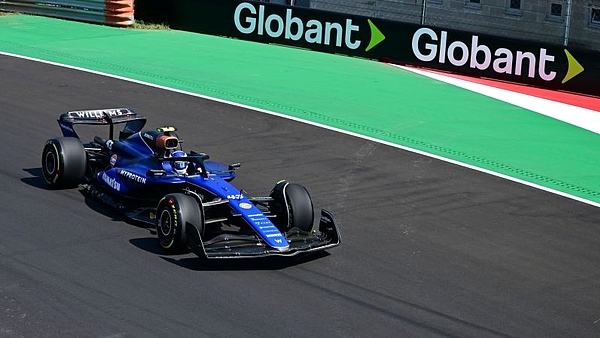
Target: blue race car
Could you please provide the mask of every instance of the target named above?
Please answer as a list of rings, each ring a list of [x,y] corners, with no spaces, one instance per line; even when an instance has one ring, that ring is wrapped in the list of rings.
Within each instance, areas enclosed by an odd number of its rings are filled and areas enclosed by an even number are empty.
[[[327,249],[340,244],[340,236],[331,213],[322,209],[317,229],[313,229],[314,217],[313,203],[307,190],[302,185],[281,181],[276,183],[268,197],[250,197],[230,183],[235,178],[239,163],[227,165],[209,160],[208,154],[191,151],[185,153],[174,127],[164,127],[151,130],[143,130],[147,120],[128,108],[74,111],[61,114],[58,120],[63,136],[47,140],[41,156],[43,176],[49,187],[57,189],[80,187],[86,194],[123,213],[130,219],[155,227],[160,246],[167,251],[182,252],[189,250],[202,257],[222,258],[256,257],[273,255],[288,256]],[[76,124],[109,126],[108,139],[97,136],[89,143],[82,143],[74,128]],[[117,123],[124,126],[116,138],[114,133]]]

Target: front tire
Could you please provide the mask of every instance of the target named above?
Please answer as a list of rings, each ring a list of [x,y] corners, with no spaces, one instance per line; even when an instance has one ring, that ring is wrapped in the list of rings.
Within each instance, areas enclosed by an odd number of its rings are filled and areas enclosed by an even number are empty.
[[[62,138],[51,139],[46,142],[42,152],[42,170],[44,179],[49,186],[54,189],[69,188],[75,187],[81,182],[84,177],[86,168],[87,156],[82,143],[78,138],[70,137],[60,137]]]
[[[189,251],[186,235],[186,227],[195,227],[200,235],[203,231],[203,225],[198,204],[194,198],[181,193],[173,193],[165,196],[158,202],[156,217],[157,222],[156,227],[159,244],[165,251],[176,253]]]
[[[275,186],[269,195],[273,198],[273,202],[271,202],[269,208],[276,216],[273,222],[283,233],[293,228],[297,228],[305,232],[311,232],[314,218],[314,210],[312,200],[306,188],[300,184],[290,183],[286,181],[280,181]]]

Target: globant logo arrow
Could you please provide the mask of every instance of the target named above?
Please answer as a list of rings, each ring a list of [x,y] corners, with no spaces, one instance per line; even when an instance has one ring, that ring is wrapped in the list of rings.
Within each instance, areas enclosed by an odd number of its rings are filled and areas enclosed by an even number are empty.
[[[563,84],[570,80],[574,77],[583,72],[584,70],[583,66],[565,49],[564,50],[564,51],[566,55],[568,63],[568,69],[567,73],[563,79],[561,83]]]
[[[380,31],[370,19],[367,19],[368,23],[370,27],[371,33],[371,38],[369,44],[365,50],[367,52],[377,45],[382,42],[385,38],[384,34]]]

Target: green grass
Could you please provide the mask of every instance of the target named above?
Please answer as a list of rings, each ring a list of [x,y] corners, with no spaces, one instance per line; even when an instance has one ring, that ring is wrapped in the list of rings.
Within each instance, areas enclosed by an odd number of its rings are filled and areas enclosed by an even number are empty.
[[[146,23],[140,20],[135,20],[135,23],[131,26],[128,27],[134,29],[157,30],[170,30],[170,27],[166,24],[164,24]]]

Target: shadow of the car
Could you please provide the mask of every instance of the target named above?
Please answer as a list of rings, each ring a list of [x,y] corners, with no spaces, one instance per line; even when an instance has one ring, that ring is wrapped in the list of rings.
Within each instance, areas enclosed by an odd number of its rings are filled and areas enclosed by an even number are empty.
[[[157,238],[154,236],[152,237],[147,237],[130,239],[129,242],[136,247],[143,250],[153,254],[164,256],[177,255],[182,255],[174,253],[172,254],[166,252],[159,246]]]
[[[36,168],[23,168],[22,170],[30,174],[32,177],[27,177],[21,178],[21,181],[26,184],[33,187],[45,190],[52,190],[46,183],[44,180],[41,167]]]
[[[161,255],[161,258],[170,263],[175,264],[181,267],[196,271],[219,271],[242,270],[279,270],[322,258],[331,255],[325,251],[318,251],[318,252],[289,257],[282,257],[278,256],[257,258],[227,259],[207,259],[203,257],[185,257],[178,259]]]
[[[101,202],[94,199],[87,195],[82,191],[80,191],[84,199],[85,205],[96,212],[107,217],[111,218],[112,221],[123,222],[128,222],[127,218],[118,212],[108,207]]]
[[[199,257],[192,253],[168,254],[158,244],[156,237],[145,237],[140,238],[131,239],[130,243],[138,248],[157,255],[168,262],[184,268],[196,271],[216,271],[239,270],[278,270],[326,257],[331,255],[325,251],[321,251],[290,257],[283,257],[279,256],[255,258],[231,259],[207,259],[203,257]]]

